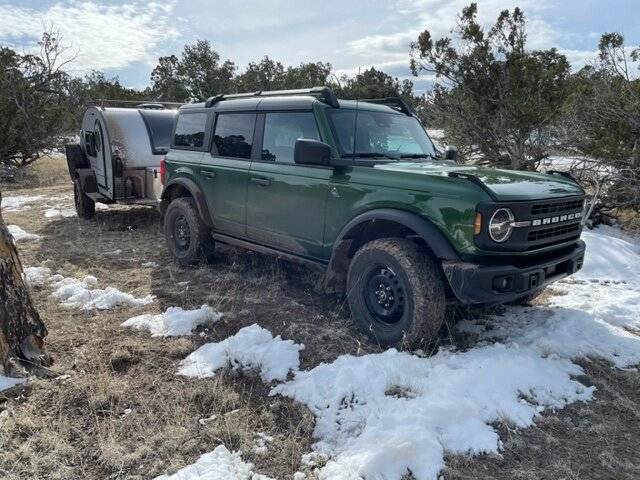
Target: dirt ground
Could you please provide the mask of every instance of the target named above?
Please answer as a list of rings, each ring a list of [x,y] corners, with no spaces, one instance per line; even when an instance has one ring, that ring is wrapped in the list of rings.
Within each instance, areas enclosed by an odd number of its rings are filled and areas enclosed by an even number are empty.
[[[147,307],[84,312],[64,308],[49,296],[50,288],[34,289],[33,298],[49,331],[46,348],[56,358],[49,378],[35,380],[30,389],[18,398],[0,399],[0,479],[149,479],[164,473],[172,473],[223,443],[231,450],[242,450],[244,460],[256,464],[255,471],[280,479],[290,479],[296,470],[311,473],[300,464],[301,455],[311,451],[314,417],[307,409],[286,398],[268,396],[269,389],[256,374],[227,372],[205,380],[176,376],[178,362],[203,343],[224,339],[253,322],[307,347],[301,353],[302,368],[309,368],[345,353],[359,354],[380,351],[355,331],[343,298],[316,293],[318,272],[251,252],[221,247],[213,264],[183,269],[170,262],[156,211],[150,208],[113,206],[86,222],[75,217],[44,218],[44,205],[34,205],[27,211],[3,214],[6,222],[43,236],[43,240],[18,243],[24,266],[43,265],[70,277],[96,276],[100,287],[113,286],[137,296],[153,294],[158,300]],[[534,427],[518,431],[507,425],[498,425],[505,448],[501,457],[447,457],[447,469],[441,473],[444,479],[640,479],[640,459],[637,452],[640,435],[640,375],[636,370],[620,371],[601,361],[584,361],[583,383],[597,386],[594,402],[574,404],[561,411],[545,413]],[[206,303],[225,314],[221,322],[200,328],[196,336],[163,339],[120,327],[122,321],[145,312],[160,312],[171,306],[194,308]],[[66,181],[2,191],[4,196],[42,194],[48,197],[67,196],[63,203],[72,206],[71,185]],[[258,431],[274,437],[266,455],[252,451]],[[441,341],[463,347],[466,341],[445,330]],[[158,268],[142,267],[152,260]],[[198,422],[215,415],[215,421]]]

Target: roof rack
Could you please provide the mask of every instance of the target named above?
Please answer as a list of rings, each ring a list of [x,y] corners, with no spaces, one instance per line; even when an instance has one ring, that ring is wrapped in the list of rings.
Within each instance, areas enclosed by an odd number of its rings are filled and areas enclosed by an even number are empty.
[[[258,91],[246,93],[232,94],[220,94],[210,97],[205,103],[205,107],[211,107],[221,101],[234,99],[258,97],[284,96],[307,95],[314,96],[327,105],[337,108],[339,106],[337,98],[333,90],[325,86],[301,89],[280,90],[268,91]]]
[[[151,109],[161,109],[173,106],[180,106],[185,103],[179,102],[167,102],[151,100],[128,100],[106,99],[98,99],[94,100],[89,100],[86,105],[93,105],[102,107],[107,106],[120,105],[132,108]]]
[[[358,99],[359,102],[363,102],[379,104],[384,105],[399,111],[406,114],[406,115],[413,116],[415,115],[415,111],[400,97],[385,97],[387,98],[364,99]]]

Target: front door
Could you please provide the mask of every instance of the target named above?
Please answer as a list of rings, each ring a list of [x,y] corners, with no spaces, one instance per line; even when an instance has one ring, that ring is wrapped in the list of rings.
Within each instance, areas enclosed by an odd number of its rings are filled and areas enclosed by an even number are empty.
[[[313,112],[309,111],[269,112],[262,114],[259,123],[264,125],[261,146],[261,158],[252,162],[247,190],[247,235],[252,241],[292,253],[312,258],[322,258],[325,211],[329,182],[334,170],[329,167],[300,165],[294,163],[294,145],[297,138],[320,139]]]
[[[247,180],[252,152],[256,118],[256,113],[250,113],[222,112],[217,114],[214,129],[214,134],[211,152],[203,157],[199,173],[213,220],[216,232],[238,237],[245,237],[246,231],[246,208]]]

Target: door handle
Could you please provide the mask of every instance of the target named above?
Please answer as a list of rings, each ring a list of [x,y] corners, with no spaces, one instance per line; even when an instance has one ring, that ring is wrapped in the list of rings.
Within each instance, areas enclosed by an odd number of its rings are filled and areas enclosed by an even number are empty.
[[[264,186],[262,187],[270,186],[271,184],[271,179],[270,179],[266,177],[252,177],[251,180],[254,183],[259,186]]]
[[[204,176],[210,178],[214,178],[216,177],[216,173],[214,171],[206,170],[200,170],[200,173]]]

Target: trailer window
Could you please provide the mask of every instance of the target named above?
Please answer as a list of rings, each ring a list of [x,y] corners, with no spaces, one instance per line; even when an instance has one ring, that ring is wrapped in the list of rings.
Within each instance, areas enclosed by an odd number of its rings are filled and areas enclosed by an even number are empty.
[[[178,147],[196,148],[199,149],[203,146],[205,132],[205,128],[207,117],[207,113],[183,113],[178,116],[175,130],[174,145]]]
[[[149,134],[152,152],[155,154],[166,154],[169,149],[174,120],[174,116],[171,112],[154,110],[140,110],[140,113],[143,118]]]

